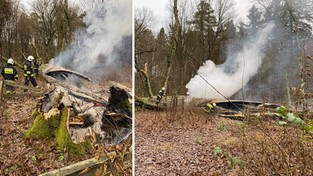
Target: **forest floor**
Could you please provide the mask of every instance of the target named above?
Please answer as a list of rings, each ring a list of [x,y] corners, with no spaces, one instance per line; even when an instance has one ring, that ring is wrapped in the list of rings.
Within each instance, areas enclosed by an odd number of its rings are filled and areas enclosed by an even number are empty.
[[[7,98],[3,104],[4,111],[3,115],[0,119],[0,175],[37,175],[73,164],[93,157],[106,152],[111,152],[115,150],[114,146],[101,147],[101,151],[95,149],[87,152],[84,156],[74,157],[69,157],[66,152],[59,152],[55,139],[39,139],[25,138],[24,132],[32,126],[35,119],[30,116],[35,109],[40,97],[19,97],[17,98]],[[127,173],[131,173],[131,164],[127,169]],[[127,161],[125,162],[131,163],[131,161]]]
[[[313,153],[312,140],[308,140],[301,138],[301,130],[294,126],[286,127],[279,126],[276,119],[267,117],[262,120],[241,121],[228,119],[205,113],[202,109],[185,112],[159,112],[140,110],[135,113],[135,172],[136,176],[163,175],[191,175],[195,176],[222,175],[283,175],[287,174],[300,175],[308,175],[312,174],[313,168],[308,166],[312,159],[311,158]],[[289,161],[285,161],[287,157]]]
[[[8,98],[6,101],[4,115],[0,119],[0,168],[0,175],[36,175],[55,169],[86,159],[91,158],[93,154],[88,154],[83,158],[68,160],[58,151],[56,143],[54,139],[37,139],[25,138],[24,134],[26,130],[30,128],[34,121],[31,115],[37,104],[38,98],[25,97],[23,98]]]
[[[237,142],[227,128],[226,124],[236,123],[236,121],[225,119],[218,119],[215,117],[208,117],[208,114],[204,113],[189,113],[180,119],[174,119],[166,118],[167,114],[164,112],[157,112],[146,111],[142,112],[137,112],[135,122],[135,167],[136,175],[208,175],[209,172],[212,175],[237,175],[237,168],[232,168],[222,156],[213,153],[214,148],[231,143]]]

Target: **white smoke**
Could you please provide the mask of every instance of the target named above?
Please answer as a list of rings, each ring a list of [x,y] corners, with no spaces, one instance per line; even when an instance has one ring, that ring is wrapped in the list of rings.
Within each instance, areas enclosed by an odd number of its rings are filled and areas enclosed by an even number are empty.
[[[117,47],[121,47],[121,43],[124,37],[130,36],[132,33],[132,1],[126,0],[108,0],[108,1],[97,3],[91,1],[89,7],[86,7],[86,15],[83,20],[87,28],[79,32],[75,40],[66,51],[61,53],[49,63],[65,67],[69,67],[74,70],[83,73],[89,71],[93,68],[99,66],[98,63],[104,63],[108,66],[116,60],[118,55],[115,51]]]
[[[261,66],[263,58],[262,49],[265,45],[274,26],[275,25],[271,23],[267,25],[248,40],[245,44],[242,51],[233,56],[228,57],[226,62],[224,64],[216,66],[211,60],[206,61],[204,65],[200,67],[198,71],[198,75],[192,78],[186,86],[191,97],[204,98],[215,98],[224,99],[221,95],[208,84],[210,84],[226,97],[228,98],[230,97],[241,89],[248,83],[249,79],[257,73],[259,67]],[[201,74],[204,78],[204,79],[200,77]]]

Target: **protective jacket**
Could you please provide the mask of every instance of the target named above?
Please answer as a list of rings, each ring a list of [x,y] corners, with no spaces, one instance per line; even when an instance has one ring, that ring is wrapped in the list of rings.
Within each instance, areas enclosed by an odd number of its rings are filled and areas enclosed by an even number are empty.
[[[28,61],[25,61],[23,65],[24,72],[24,76],[27,76],[25,77],[29,76],[34,77],[35,75],[34,74],[33,65],[32,67],[32,62]]]
[[[18,76],[16,68],[11,64],[7,64],[1,71],[1,74],[4,78],[4,80],[8,80],[15,81],[13,80],[18,79]]]

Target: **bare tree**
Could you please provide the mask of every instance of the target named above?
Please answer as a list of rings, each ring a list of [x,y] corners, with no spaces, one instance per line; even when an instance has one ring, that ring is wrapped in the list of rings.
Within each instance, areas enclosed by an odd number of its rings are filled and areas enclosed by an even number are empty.
[[[235,4],[233,0],[217,0],[216,4],[215,13],[216,11],[216,16],[218,27],[222,27],[224,25],[234,17],[236,13],[235,12],[234,6]]]
[[[136,9],[135,14],[135,38],[141,37],[140,36],[141,34],[148,29],[154,26],[155,18],[151,10],[149,10],[146,8],[142,8],[140,9]]]
[[[165,95],[166,95],[169,79],[171,73],[173,62],[176,56],[177,48],[179,39],[180,29],[181,31],[181,26],[179,18],[179,13],[177,5],[177,0],[173,0],[173,9],[174,23],[172,27],[172,31],[171,48],[171,53],[169,57],[167,59],[167,68],[164,81],[163,86],[165,89]]]
[[[0,3],[0,42],[1,56],[3,53],[3,42],[4,36],[2,35],[4,35],[3,31],[5,27],[6,22],[10,19],[10,17],[12,14],[12,1],[10,0],[1,0]]]
[[[37,45],[43,45],[44,47],[38,50],[43,54],[45,58],[51,58],[55,53],[63,50],[66,44],[69,44],[71,41],[75,31],[82,25],[82,16],[79,16],[77,7],[69,6],[68,0],[36,0],[32,5],[33,12],[31,16],[33,22],[34,32],[34,40]]]
[[[20,46],[19,51],[20,52],[24,53],[28,53],[30,52],[30,48],[29,43],[31,43],[32,37],[32,22],[30,18],[29,17],[26,12],[22,11],[19,16],[18,22],[17,26],[18,25],[17,31],[18,35],[18,39],[17,39]],[[23,57],[22,59],[24,59]]]
[[[216,3],[215,11],[216,15],[216,28],[214,36],[210,42],[209,40],[209,58],[211,58],[213,54],[218,38],[221,37],[223,31],[226,23],[233,19],[234,15],[235,17],[235,12],[234,5],[235,5],[233,0],[217,0]]]
[[[150,42],[146,41],[147,38],[151,32],[149,28],[152,24],[154,20],[153,13],[145,8],[141,8],[143,9],[136,9],[135,18],[135,67],[138,72],[144,77],[144,85],[145,89],[143,89],[147,92],[150,99],[153,99],[153,95],[151,87],[150,77],[149,76],[147,63],[142,58],[144,54],[150,53],[155,51],[154,47],[146,44],[151,44],[153,39],[153,36],[150,37]]]

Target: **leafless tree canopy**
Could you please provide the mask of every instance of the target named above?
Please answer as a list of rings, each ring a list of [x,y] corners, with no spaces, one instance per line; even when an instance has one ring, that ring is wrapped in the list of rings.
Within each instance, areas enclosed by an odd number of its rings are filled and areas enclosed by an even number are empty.
[[[7,58],[12,57],[18,62],[23,62],[25,55],[33,55],[44,62],[48,62],[56,54],[65,49],[72,41],[77,30],[83,27],[82,17],[84,15],[79,7],[67,1],[69,0],[35,0],[31,5],[30,9],[24,10],[19,1],[9,0],[4,0],[0,2],[0,49],[1,55]]]
[[[168,73],[168,66],[172,65],[167,84],[167,93],[171,95],[180,94],[184,94],[187,92],[185,85],[196,75],[199,68],[205,62],[209,60],[213,61],[216,65],[223,64],[231,53],[236,53],[243,49],[245,41],[259,30],[266,24],[271,23],[275,23],[275,28],[268,44],[264,51],[265,63],[261,66],[265,68],[260,74],[256,81],[250,81],[257,84],[250,86],[251,96],[253,90],[261,88],[256,85],[266,84],[271,85],[276,91],[267,96],[273,98],[273,94],[277,95],[279,99],[284,99],[285,92],[279,91],[286,88],[286,83],[281,80],[286,80],[286,75],[296,75],[298,68],[297,59],[303,50],[303,48],[312,38],[312,23],[313,19],[312,6],[312,1],[306,0],[297,1],[287,0],[282,1],[268,0],[259,0],[251,1],[253,5],[248,12],[247,20],[238,22],[234,0],[197,1],[197,4],[177,0],[177,6],[178,18],[175,18],[175,10],[174,6],[176,1],[169,0],[168,11],[171,18],[155,35],[152,28],[146,25],[144,31],[140,33],[140,23],[136,22],[136,62],[146,73],[145,78],[149,78],[153,96],[163,87]],[[136,94],[145,96],[147,87],[143,78],[142,73],[136,72]],[[293,72],[289,74],[286,68],[293,70]],[[175,48],[175,54],[171,53]],[[178,27],[176,21],[180,22]],[[140,18],[145,19],[147,25],[147,18]],[[284,57],[284,61],[280,60]],[[270,69],[273,65],[274,69]],[[268,75],[276,75],[271,77]]]

